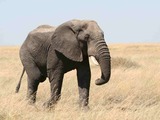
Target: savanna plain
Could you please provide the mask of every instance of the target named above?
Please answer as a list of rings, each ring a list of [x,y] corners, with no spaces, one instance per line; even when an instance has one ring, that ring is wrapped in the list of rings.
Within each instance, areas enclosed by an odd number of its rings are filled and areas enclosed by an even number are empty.
[[[20,91],[17,95],[15,92],[15,89],[20,77],[22,70],[22,65],[19,58],[19,46],[14,46],[10,47],[2,46],[0,48],[0,120],[67,120],[160,120],[160,43],[158,44],[108,44],[112,59],[112,65],[111,76],[110,80],[107,84],[100,86],[96,86],[94,82],[101,75],[100,71],[99,66],[95,65],[90,60],[92,76],[91,78],[90,97],[90,110],[83,110],[79,109],[78,104],[78,87],[76,77],[76,71],[74,70],[66,74],[65,75],[63,83],[61,100],[58,103],[54,109],[48,110],[43,108],[43,104],[50,96],[50,88],[48,79],[44,82],[40,84],[37,95],[37,100],[36,104],[32,106],[27,104],[26,98],[27,84],[27,79],[26,74],[24,75],[21,86]]]

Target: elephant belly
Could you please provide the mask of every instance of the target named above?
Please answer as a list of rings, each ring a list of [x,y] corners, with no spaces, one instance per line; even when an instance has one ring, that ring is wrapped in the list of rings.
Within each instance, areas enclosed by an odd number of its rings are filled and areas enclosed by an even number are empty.
[[[47,76],[47,55],[42,54],[37,56],[36,56],[34,60],[35,60],[35,63],[39,69],[41,73],[41,77],[44,78],[48,77]],[[41,82],[43,82],[45,79],[43,81],[43,78]]]
[[[47,66],[45,60],[42,61],[42,59],[39,59],[39,61],[36,62],[36,64],[41,72],[42,76],[45,76],[46,77],[47,76]],[[40,61],[41,60],[41,61]]]
[[[64,73],[65,73],[72,70],[76,68],[77,62],[71,60],[66,57],[61,53],[57,51],[55,51],[56,55],[56,58],[62,62],[63,68]],[[51,57],[54,58],[55,58],[55,56]],[[53,53],[52,54],[53,56]]]
[[[64,71],[65,73],[75,69],[76,67],[76,63],[75,62],[66,60],[64,63]]]

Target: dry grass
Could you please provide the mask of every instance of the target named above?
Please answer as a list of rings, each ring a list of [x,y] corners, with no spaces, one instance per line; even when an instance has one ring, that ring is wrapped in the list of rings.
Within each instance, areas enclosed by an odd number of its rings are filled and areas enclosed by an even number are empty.
[[[49,84],[48,80],[41,84],[40,84],[37,97],[37,101],[35,106],[29,106],[25,100],[27,84],[26,81],[26,74],[23,79],[21,88],[20,93],[16,94],[14,93],[16,85],[19,79],[22,70],[22,66],[20,62],[18,53],[19,47],[0,47],[0,120],[52,120],[50,119],[59,120],[64,120],[62,119],[71,120],[126,120],[160,120],[160,81],[159,77],[160,73],[160,44],[112,44],[114,45],[109,45],[112,58],[112,75],[110,81],[105,85],[101,86],[97,86],[93,83],[95,79],[100,76],[100,71],[99,66],[94,66],[91,62],[92,73],[92,77],[90,95],[90,111],[83,111],[78,108],[78,91],[75,71],[71,71],[65,75],[62,92],[62,97],[54,110],[48,111],[43,109],[42,104],[48,99],[50,95],[50,91]]]

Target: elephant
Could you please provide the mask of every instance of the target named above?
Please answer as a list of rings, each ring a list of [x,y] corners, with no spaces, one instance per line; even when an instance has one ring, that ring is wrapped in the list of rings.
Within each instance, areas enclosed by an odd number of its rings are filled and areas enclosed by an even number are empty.
[[[98,62],[100,66],[101,72],[101,77],[96,80],[95,83],[97,85],[101,85],[106,83],[109,81],[111,74],[111,59],[109,50],[104,38],[104,34],[96,21],[92,20],[82,20],[74,19],[63,23],[56,28],[51,26],[45,25],[41,26],[29,33],[26,39],[22,45],[19,52],[21,61],[23,65],[23,71],[19,82],[17,86],[16,92],[18,92],[20,87],[22,76],[26,70],[28,80],[28,84],[27,97],[30,103],[35,103],[36,99],[36,95],[39,83],[44,82],[48,78],[50,83],[51,95],[48,101],[44,103],[45,107],[49,108],[53,106],[57,103],[61,96],[61,91],[64,74],[70,71],[75,69],[77,73],[77,77],[79,94],[79,107],[87,107],[89,103],[89,92],[90,88],[91,72],[89,62],[89,57],[94,56]],[[44,28],[46,32],[42,32],[42,28]]]

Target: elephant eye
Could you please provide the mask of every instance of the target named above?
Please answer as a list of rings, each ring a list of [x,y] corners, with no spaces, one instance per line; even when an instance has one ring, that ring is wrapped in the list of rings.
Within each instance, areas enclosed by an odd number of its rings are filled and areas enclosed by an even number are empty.
[[[104,32],[101,32],[102,37],[104,37]]]
[[[85,36],[85,40],[86,42],[89,38],[89,34],[86,34]]]

